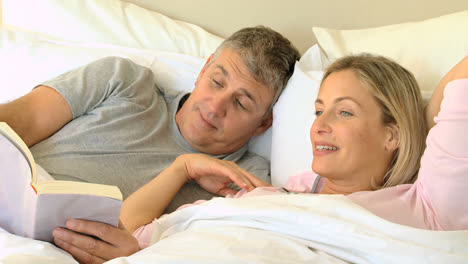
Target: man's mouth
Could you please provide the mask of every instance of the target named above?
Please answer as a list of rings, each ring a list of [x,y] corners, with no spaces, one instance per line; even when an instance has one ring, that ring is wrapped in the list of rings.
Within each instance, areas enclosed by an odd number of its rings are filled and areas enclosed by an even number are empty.
[[[205,124],[207,124],[205,125],[214,129],[218,129],[217,128],[208,118],[204,118],[206,117],[202,114],[201,110],[199,113],[202,121]]]

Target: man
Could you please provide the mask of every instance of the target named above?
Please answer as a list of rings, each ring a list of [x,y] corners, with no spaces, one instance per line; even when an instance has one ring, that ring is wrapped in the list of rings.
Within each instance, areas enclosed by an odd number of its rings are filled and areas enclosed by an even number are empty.
[[[182,153],[207,153],[217,158],[236,162],[242,167],[268,181],[268,164],[259,157],[246,152],[249,137],[263,133],[272,124],[271,108],[294,70],[294,63],[299,57],[299,53],[289,41],[273,30],[263,27],[242,29],[223,42],[201,70],[192,93],[188,94],[160,90],[155,86],[152,73],[147,69],[122,58],[105,58],[62,75],[42,84],[26,95],[10,103],[0,106],[0,121],[5,121],[17,132],[30,147],[36,161],[56,179],[94,182],[119,186],[125,197],[153,178],[172,163]],[[213,197],[195,184],[187,184],[167,209],[171,212],[181,204],[199,199],[206,199]]]

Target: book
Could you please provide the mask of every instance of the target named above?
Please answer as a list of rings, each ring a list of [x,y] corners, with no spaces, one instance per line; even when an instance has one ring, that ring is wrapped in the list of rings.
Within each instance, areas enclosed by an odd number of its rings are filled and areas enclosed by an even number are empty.
[[[92,220],[117,226],[122,202],[122,194],[117,186],[113,186],[83,182],[65,181],[56,180],[34,161],[32,153],[24,142],[6,122],[0,122],[0,227],[11,233],[18,235],[50,242],[53,241],[52,230],[59,226],[64,227],[67,220],[73,218]]]

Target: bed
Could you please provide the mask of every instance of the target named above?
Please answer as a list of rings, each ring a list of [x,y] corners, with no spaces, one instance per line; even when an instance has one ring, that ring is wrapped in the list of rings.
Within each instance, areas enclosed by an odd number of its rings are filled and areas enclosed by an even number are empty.
[[[271,179],[274,186],[285,184],[288,176],[310,169],[312,157],[308,131],[314,118],[313,104],[324,68],[333,60],[347,54],[363,52],[371,52],[391,57],[412,71],[420,84],[423,95],[427,100],[442,75],[468,53],[468,2],[464,0],[430,1],[395,1],[387,2],[362,0],[349,2],[336,0],[323,2],[302,0],[289,3],[282,1],[235,1],[223,3],[211,0],[198,1],[102,0],[0,0],[0,103],[11,101],[28,92],[35,84],[96,59],[107,56],[121,56],[152,69],[159,86],[165,89],[186,89],[191,87],[206,59],[228,34],[246,26],[263,24],[281,32],[299,48],[302,56],[285,90],[274,107],[274,124],[266,133],[251,140],[249,149],[271,161]],[[421,230],[394,224],[379,218],[341,196],[275,195],[237,199],[218,199],[165,216],[160,223],[159,233],[153,235],[156,244],[131,256],[113,260],[108,263],[394,263],[468,263],[468,231],[441,232]],[[0,228],[0,263],[77,263],[70,255],[51,244],[10,234]]]

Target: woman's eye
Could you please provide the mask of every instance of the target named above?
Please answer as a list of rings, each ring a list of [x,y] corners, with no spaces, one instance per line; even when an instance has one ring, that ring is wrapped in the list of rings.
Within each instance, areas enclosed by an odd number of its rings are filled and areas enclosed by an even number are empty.
[[[317,110],[315,113],[316,116],[320,116],[323,112],[324,111]]]
[[[353,115],[349,112],[345,111],[340,111],[340,115],[345,116],[351,116]]]

